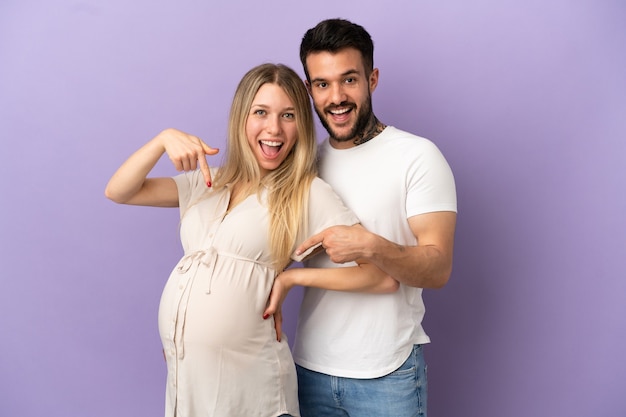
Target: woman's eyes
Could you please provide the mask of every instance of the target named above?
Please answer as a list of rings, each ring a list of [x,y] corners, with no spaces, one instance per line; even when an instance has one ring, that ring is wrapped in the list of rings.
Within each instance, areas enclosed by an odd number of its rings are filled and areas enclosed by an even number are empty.
[[[265,116],[268,114],[266,110],[261,109],[257,109],[253,111],[253,114],[259,116]],[[291,112],[286,112],[281,115],[281,117],[288,119],[295,119],[295,113]]]

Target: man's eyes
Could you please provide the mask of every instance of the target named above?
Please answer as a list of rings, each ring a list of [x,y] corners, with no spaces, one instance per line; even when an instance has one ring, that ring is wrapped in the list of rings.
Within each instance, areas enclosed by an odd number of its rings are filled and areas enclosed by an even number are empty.
[[[353,84],[357,82],[357,78],[353,77],[350,77],[343,80],[344,85],[345,84]],[[314,85],[318,88],[323,89],[328,88],[329,84],[330,83],[324,82],[318,82]]]

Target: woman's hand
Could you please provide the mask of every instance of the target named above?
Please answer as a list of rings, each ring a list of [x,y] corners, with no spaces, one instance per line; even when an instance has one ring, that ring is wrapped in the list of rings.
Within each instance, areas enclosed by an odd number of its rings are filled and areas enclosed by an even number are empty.
[[[273,315],[274,317],[274,324],[278,341],[280,342],[282,337],[282,305],[287,296],[288,293],[293,286],[291,283],[290,277],[294,270],[285,270],[275,278],[271,292],[268,301],[267,306],[263,314],[263,318],[266,319]]]
[[[174,180],[170,177],[158,178],[147,178],[148,175],[162,156],[166,152],[178,171],[186,171],[193,170],[200,166],[207,186],[211,187],[211,175],[205,156],[217,154],[219,150],[210,147],[196,137],[175,129],[165,129],[135,152],[118,168],[109,181],[105,190],[106,197],[117,203],[139,205],[163,207],[178,207],[178,191]]]
[[[164,149],[177,171],[192,171],[199,167],[204,177],[207,186],[211,187],[212,181],[209,167],[205,155],[216,155],[220,150],[209,146],[199,138],[176,129],[171,128],[162,131],[154,140],[160,140]]]

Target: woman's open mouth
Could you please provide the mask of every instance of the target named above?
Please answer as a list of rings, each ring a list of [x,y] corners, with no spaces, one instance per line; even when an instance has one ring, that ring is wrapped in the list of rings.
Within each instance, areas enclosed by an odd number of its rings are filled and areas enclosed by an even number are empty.
[[[283,145],[283,142],[270,140],[260,140],[259,142],[261,149],[263,153],[267,158],[271,159],[275,158],[278,154]]]

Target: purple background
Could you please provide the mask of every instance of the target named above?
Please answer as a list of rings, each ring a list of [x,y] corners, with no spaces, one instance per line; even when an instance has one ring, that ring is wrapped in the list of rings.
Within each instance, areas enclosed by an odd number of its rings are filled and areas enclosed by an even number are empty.
[[[457,181],[460,210],[453,277],[445,289],[425,292],[428,311],[425,326],[434,341],[428,349],[431,417],[625,416],[626,272],[626,168],[626,7],[622,1],[415,1],[216,2],[183,0],[60,0],[52,1],[2,0],[0,7],[0,183],[3,199],[0,220],[0,416],[50,416],[129,417],[162,415],[165,371],[155,319],[162,286],[181,253],[175,210],[118,206],[105,199],[102,192],[110,175],[128,155],[164,127],[176,127],[199,135],[212,145],[223,147],[227,114],[236,83],[249,67],[267,61],[287,63],[302,74],[297,54],[302,33],[325,17],[346,17],[366,26],[376,42],[375,63],[381,70],[380,86],[374,95],[374,109],[384,122],[430,138],[438,144],[453,167]],[[292,335],[300,292],[295,292],[285,309],[288,331]],[[158,166],[159,174],[175,174],[166,158]]]

